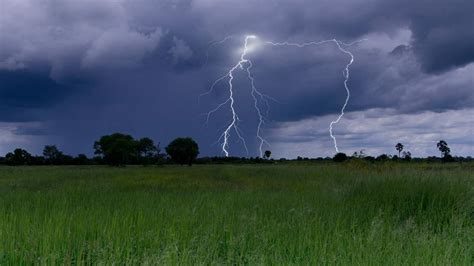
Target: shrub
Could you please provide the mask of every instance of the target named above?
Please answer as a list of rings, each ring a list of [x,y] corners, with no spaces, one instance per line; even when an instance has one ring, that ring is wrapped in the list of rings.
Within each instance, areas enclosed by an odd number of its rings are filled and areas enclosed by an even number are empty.
[[[347,160],[348,158],[346,154],[344,153],[338,153],[333,157],[333,161],[336,162],[343,162]]]

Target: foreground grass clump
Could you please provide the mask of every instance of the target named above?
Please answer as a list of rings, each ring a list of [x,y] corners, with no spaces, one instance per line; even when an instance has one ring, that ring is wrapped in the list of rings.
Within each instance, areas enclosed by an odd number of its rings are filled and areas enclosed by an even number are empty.
[[[228,165],[181,167],[168,166],[143,168],[139,167],[116,168],[100,167],[0,167],[0,265],[53,264],[318,264],[366,264],[379,265],[410,264],[441,265],[472,265],[474,261],[474,177],[472,164],[386,164],[376,165],[352,162],[344,164],[301,164],[232,166]]]

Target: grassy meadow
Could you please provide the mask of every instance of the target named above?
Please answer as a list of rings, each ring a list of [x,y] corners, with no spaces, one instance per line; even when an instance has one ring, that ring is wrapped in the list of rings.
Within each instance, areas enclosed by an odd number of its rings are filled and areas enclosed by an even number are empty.
[[[474,164],[381,163],[377,164],[352,161],[341,164],[325,163],[301,164],[293,163],[273,165],[211,165],[113,168],[104,166],[22,167],[0,167],[0,265],[63,264],[92,264],[197,265],[246,264],[363,265],[474,265]]]

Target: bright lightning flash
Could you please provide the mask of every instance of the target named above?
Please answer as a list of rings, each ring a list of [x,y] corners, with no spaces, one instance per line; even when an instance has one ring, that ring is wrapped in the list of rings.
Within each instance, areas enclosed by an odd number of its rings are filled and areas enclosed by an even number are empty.
[[[335,39],[328,39],[330,40],[325,40],[317,42],[297,43],[284,42],[280,43],[266,42],[266,44],[276,46],[293,46],[298,48],[302,48],[308,46],[316,46],[321,45],[327,43],[334,43],[341,52],[345,54],[349,55],[350,59],[348,63],[347,63],[343,72],[344,80],[344,86],[347,94],[346,95],[345,101],[338,116],[336,120],[331,121],[329,128],[329,132],[332,139],[333,139],[334,147],[337,153],[340,151],[337,145],[337,140],[333,133],[333,126],[339,122],[345,114],[344,112],[349,101],[350,97],[350,91],[348,85],[349,78],[350,72],[350,67],[354,61],[354,57],[352,53],[342,47],[343,46],[350,46],[357,43],[367,40],[365,39],[360,40],[347,44],[339,41]]]
[[[249,41],[258,38],[254,35],[249,35],[245,37],[244,47],[239,60],[226,74],[215,81],[208,92],[200,96],[211,93],[214,87],[221,81],[228,78],[229,97],[215,108],[208,112],[206,121],[208,122],[211,115],[215,112],[221,109],[225,105],[229,104],[232,118],[219,139],[219,142],[222,138],[221,148],[227,158],[229,155],[229,140],[232,129],[242,142],[248,154],[248,149],[245,140],[242,136],[241,131],[238,126],[240,120],[235,108],[234,87],[233,89],[234,72],[239,69],[245,70],[250,81],[252,89],[251,94],[254,100],[254,106],[259,117],[259,120],[257,132],[257,137],[260,142],[260,156],[263,156],[262,148],[266,140],[261,135],[261,127],[264,122],[264,117],[258,105],[258,97],[266,102],[265,95],[256,88],[254,84],[254,79],[251,74],[252,63],[246,56],[251,49],[249,46]]]
[[[268,99],[274,100],[274,99],[262,93],[256,88],[254,79],[251,73],[251,69],[253,65],[252,61],[247,58],[247,54],[256,46],[249,46],[249,41],[257,39],[256,35],[246,35],[243,50],[240,55],[240,59],[226,74],[215,81],[208,92],[200,95],[200,97],[211,93],[216,85],[223,80],[228,79],[229,97],[215,108],[208,112],[206,122],[207,123],[211,115],[229,103],[232,116],[231,120],[225,129],[218,141],[222,140],[221,148],[225,155],[229,157],[229,140],[232,129],[242,142],[248,154],[248,149],[245,140],[242,136],[241,131],[238,126],[240,120],[235,109],[234,88],[233,89],[234,72],[239,69],[246,71],[251,87],[251,95],[254,101],[254,107],[257,113],[259,121],[257,128],[256,138],[258,139],[260,156],[263,157],[263,146],[270,144],[262,137],[262,127],[265,122],[265,117],[259,107],[260,102],[266,104],[268,112]],[[350,98],[350,91],[348,85],[350,71],[350,67],[354,61],[354,57],[352,53],[342,47],[349,46],[366,40],[364,39],[347,44],[335,39],[331,39],[316,42],[297,43],[287,42],[264,42],[263,45],[282,46],[291,46],[299,48],[310,46],[316,46],[328,43],[334,43],[341,52],[349,56],[350,58],[343,71],[344,81],[344,86],[347,94],[339,115],[336,120],[332,121],[329,126],[329,131],[330,135],[333,140],[336,152],[340,152],[337,144],[337,140],[333,133],[333,126],[338,123],[344,115],[345,110]],[[225,39],[212,45],[224,42],[231,37]]]

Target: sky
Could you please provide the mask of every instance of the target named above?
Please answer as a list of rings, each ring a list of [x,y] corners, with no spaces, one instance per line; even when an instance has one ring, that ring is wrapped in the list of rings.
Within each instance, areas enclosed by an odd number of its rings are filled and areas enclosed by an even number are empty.
[[[247,56],[253,63],[252,71],[256,88],[272,98],[267,106],[260,106],[266,117],[261,133],[270,144],[263,149],[271,150],[274,158],[333,156],[336,151],[328,130],[330,122],[337,119],[346,98],[343,71],[350,58],[331,43],[303,48],[257,45],[266,42],[306,42],[336,39],[346,43],[367,39],[346,48],[356,58],[350,69],[348,84],[351,95],[344,116],[334,127],[334,134],[340,151],[349,154],[362,150],[368,155],[396,154],[394,145],[400,141],[415,157],[440,155],[435,143],[442,139],[448,142],[453,155],[474,156],[474,22],[472,16],[474,2],[470,0],[315,0],[311,1],[295,0],[220,0],[0,0],[0,156],[19,146],[39,155],[44,145],[55,144],[62,150],[73,155],[80,153],[93,154],[92,143],[103,135],[118,132],[128,133],[136,137],[151,137],[164,148],[175,137],[192,137],[199,143],[201,156],[223,156],[221,132],[229,125],[231,114],[228,104],[212,115],[206,124],[206,114],[230,96],[227,79],[217,84],[211,93],[201,96],[240,59],[245,35],[256,35],[258,40]],[[248,146],[248,154],[234,131],[230,136],[228,149],[231,156],[258,156],[259,151],[256,133],[258,118],[251,96],[251,86],[244,70],[237,70],[233,81],[236,110],[239,116],[239,129]]]

